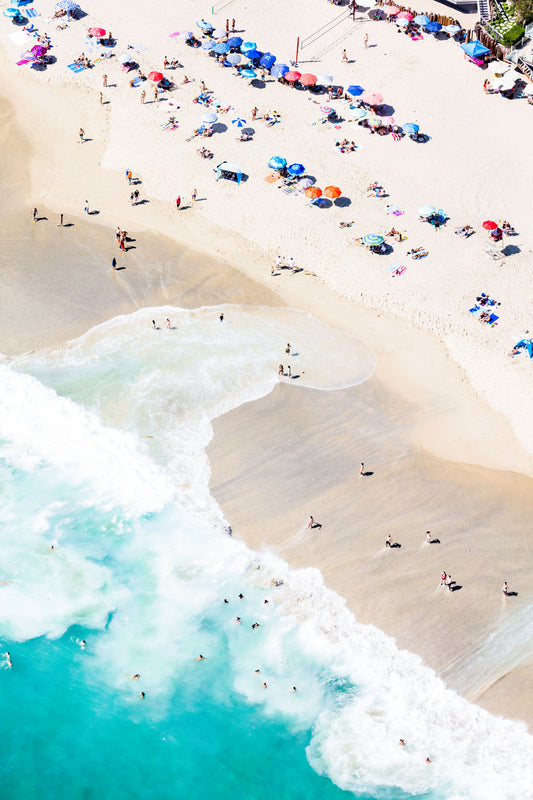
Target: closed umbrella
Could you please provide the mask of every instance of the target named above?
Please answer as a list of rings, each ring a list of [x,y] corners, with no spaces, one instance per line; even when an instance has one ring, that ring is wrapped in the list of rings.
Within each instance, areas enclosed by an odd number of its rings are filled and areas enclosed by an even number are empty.
[[[347,90],[347,93],[354,97],[362,95],[364,91],[363,87],[362,87],[358,85],[350,85]]]
[[[409,25],[409,20],[405,18],[399,18],[395,20],[396,24],[401,27],[405,27]]]
[[[397,16],[397,19],[402,19],[402,18],[406,19],[410,22],[413,18],[413,15],[409,12],[405,11],[401,11]]]
[[[295,82],[299,80],[302,74],[296,71],[292,70],[287,72],[284,76],[287,81],[291,82]]]
[[[254,42],[246,42],[242,44],[241,44],[240,48],[243,53],[247,51],[252,50],[256,48],[256,43]]]
[[[319,188],[315,186],[309,186],[304,192],[306,196],[311,198],[312,199],[316,199],[322,195],[322,190]]]
[[[236,36],[229,38],[227,42],[229,46],[233,48],[234,47],[236,48],[241,46],[243,42],[242,38],[237,36],[235,37]]]
[[[364,243],[370,246],[378,246],[384,242],[383,236],[376,234],[368,234],[363,237]]]
[[[163,75],[161,72],[153,71],[148,74],[149,81],[150,80],[154,82],[158,82],[162,80],[163,79]]]
[[[232,120],[232,124],[233,124],[240,128],[241,127],[242,127],[246,124],[246,120],[245,120],[241,118],[237,118]]]
[[[339,197],[342,193],[339,187],[333,186],[327,186],[324,190],[323,195],[331,199],[335,199]]]
[[[354,109],[350,109],[350,114],[354,120],[357,120],[362,119],[367,116],[367,111],[363,108],[352,108]]]
[[[226,34],[225,30],[221,29],[214,29],[211,33],[212,38],[217,39],[223,38]]]
[[[410,122],[403,124],[402,129],[403,131],[408,134],[413,134],[418,132],[419,130],[419,125],[418,125],[414,123],[408,123]]]
[[[271,71],[271,75],[277,78],[282,77],[289,72],[289,67],[284,64],[275,64]]]
[[[287,167],[288,173],[294,176],[298,176],[302,175],[305,171],[304,165],[297,163],[293,163]]]
[[[419,216],[425,218],[430,216],[436,213],[436,208],[434,206],[428,205],[424,205],[418,209],[418,212]]]
[[[276,58],[273,54],[269,53],[265,53],[260,60],[260,65],[265,69],[270,70],[273,66],[276,60]]]
[[[228,44],[226,43],[217,43],[213,48],[215,53],[220,54],[225,54],[229,52],[230,48]]]
[[[209,31],[213,30],[213,26],[208,22],[202,19],[202,20],[197,22],[196,25],[201,29],[206,31],[209,30]]]
[[[247,78],[252,79],[256,77],[256,73],[254,70],[250,69],[242,69],[240,73],[243,77]]]
[[[377,106],[383,102],[383,96],[379,93],[368,90],[364,90],[361,95],[361,100],[368,105],[373,106]]]
[[[88,29],[88,31],[89,35],[97,37],[101,37],[105,36],[106,32],[106,30],[101,28],[96,27],[92,27]]]
[[[331,75],[321,74],[316,76],[316,85],[323,86],[331,86],[333,83],[333,76]]]
[[[304,74],[303,73],[299,79],[300,83],[305,86],[311,86],[316,84],[316,76],[312,74],[308,73]]]
[[[242,58],[240,54],[234,53],[230,53],[227,57],[226,61],[232,65],[235,65],[240,63],[241,59]]]
[[[282,157],[278,156],[272,156],[268,163],[268,166],[276,170],[280,170],[286,167],[287,163],[286,159]]]
[[[497,223],[493,221],[488,220],[483,222],[482,227],[487,230],[490,231],[494,230],[498,227]]]
[[[423,26],[427,25],[430,21],[429,17],[423,14],[419,14],[414,17],[414,23],[419,26]]]
[[[431,33],[435,33],[441,30],[442,26],[440,23],[431,21],[433,22],[429,22],[426,26],[426,30]]]
[[[393,16],[397,14],[400,10],[399,8],[393,5],[385,5],[382,10],[388,16]]]
[[[203,114],[201,119],[203,123],[208,124],[212,124],[216,122],[217,122],[218,118],[216,114],[212,112],[208,112],[208,113]]]

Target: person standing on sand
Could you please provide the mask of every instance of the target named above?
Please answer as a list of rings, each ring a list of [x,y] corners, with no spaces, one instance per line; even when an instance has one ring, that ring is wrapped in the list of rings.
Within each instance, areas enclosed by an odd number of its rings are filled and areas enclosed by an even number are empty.
[[[140,100],[141,104],[143,104],[145,103],[146,95],[146,91],[143,89],[140,96]]]
[[[117,269],[117,262],[115,257],[113,257],[112,262],[112,269],[115,270]]]
[[[103,93],[101,92],[99,94],[100,100],[100,104],[101,106],[104,102],[103,97]]]
[[[509,591],[509,587],[507,582],[506,580],[503,584],[502,589],[503,595],[506,596],[508,595]]]
[[[232,19],[232,30],[233,34],[235,31],[235,27],[236,23],[235,24],[235,19]]]
[[[440,585],[442,586],[446,584],[446,581],[447,575],[445,571],[442,571],[441,574],[441,581]]]
[[[448,574],[445,580],[445,585],[448,587],[449,591],[452,591],[452,579],[450,574]]]
[[[229,37],[229,19],[226,19],[225,29],[226,31],[226,37]]]
[[[84,143],[85,139],[85,133],[83,129],[81,127],[79,130],[79,141],[80,143]]]
[[[126,177],[128,181],[128,182],[131,186],[132,178],[132,171],[128,169],[126,171]]]
[[[342,62],[344,63],[348,63],[348,58],[346,49],[345,48],[342,52]]]
[[[364,46],[366,50],[368,47],[369,38],[368,33],[366,33],[364,39]]]
[[[181,205],[181,198],[179,195],[176,199],[176,208],[179,212]]]
[[[157,84],[154,88],[154,102],[157,102],[158,100],[158,89]]]
[[[283,376],[284,374],[284,367],[281,363],[278,368],[278,376]]]
[[[34,222],[36,222],[37,218],[37,214],[38,214],[37,208],[34,208],[32,212],[32,217]]]
[[[197,190],[195,189],[193,189],[191,195],[191,206],[194,205],[195,202],[197,198]]]
[[[432,532],[428,531],[426,533],[426,538],[425,540],[427,544],[431,543],[432,537],[431,538],[431,533]]]
[[[391,536],[390,533],[387,537],[385,544],[385,547],[388,548],[392,547],[393,541]]]
[[[88,200],[86,200],[85,203],[84,211],[88,214],[90,213],[89,207]]]
[[[291,371],[291,369],[290,364],[287,368],[287,376],[290,380],[292,378]]]
[[[166,318],[166,319],[165,325],[168,330],[172,329],[171,328],[171,323],[169,318]]]
[[[60,220],[57,226],[63,226],[63,220],[64,216],[62,212],[60,215]]]
[[[104,74],[103,77],[103,87],[106,88],[107,88],[108,84],[107,83],[108,78],[107,74]]]
[[[360,467],[360,471],[359,475],[364,477],[365,471],[364,463],[362,461]]]

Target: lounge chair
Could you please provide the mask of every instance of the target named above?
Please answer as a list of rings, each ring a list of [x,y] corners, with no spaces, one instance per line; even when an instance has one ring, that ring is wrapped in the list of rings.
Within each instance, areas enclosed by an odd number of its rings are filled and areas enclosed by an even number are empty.
[[[504,257],[503,253],[494,249],[494,248],[489,245],[485,248],[485,252],[494,260],[502,260]]]

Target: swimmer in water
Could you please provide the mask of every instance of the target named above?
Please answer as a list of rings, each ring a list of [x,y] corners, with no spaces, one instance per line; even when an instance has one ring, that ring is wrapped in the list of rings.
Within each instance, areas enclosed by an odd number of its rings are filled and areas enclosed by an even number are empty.
[[[87,644],[86,640],[76,640],[81,649],[85,649],[87,645]]]
[[[266,689],[267,688],[267,684],[265,681],[262,686],[263,689]]]
[[[145,692],[143,691],[141,691],[139,695],[139,697],[142,701],[145,697]]]
[[[225,603],[223,604],[229,604],[229,601],[225,598],[223,602]]]
[[[11,668],[13,665],[10,657],[10,653],[9,652],[5,652],[4,654],[5,660],[5,667],[7,668]]]
[[[54,546],[52,545],[49,546],[49,551],[54,551]]]
[[[243,598],[244,600],[244,596],[241,592],[238,596],[238,599],[242,600]]]
[[[197,662],[202,661],[200,660],[205,660],[205,657],[201,654],[194,660]]]
[[[269,604],[269,600],[267,599],[265,599],[264,602],[264,604]]]
[[[254,672],[255,674],[259,674],[260,673],[260,669],[256,669]]]
[[[260,626],[260,624],[256,622],[257,623],[255,623],[250,627],[253,629],[254,629]]]
[[[297,690],[295,686],[293,686],[289,693],[293,694],[296,693]]]
[[[405,741],[404,739],[400,739],[399,741],[399,745],[403,746],[405,745]]]
[[[240,617],[236,617],[234,620],[235,622],[240,623],[241,623],[241,619]]]
[[[137,673],[130,676],[130,680],[139,680],[141,676],[139,675],[141,674]]]

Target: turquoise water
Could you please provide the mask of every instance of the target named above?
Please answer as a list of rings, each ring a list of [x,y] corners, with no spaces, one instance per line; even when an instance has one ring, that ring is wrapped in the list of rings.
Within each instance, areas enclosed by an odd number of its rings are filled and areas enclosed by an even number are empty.
[[[302,315],[283,310],[224,308],[225,323],[219,323],[220,309],[150,309],[100,326],[66,347],[0,362],[0,523],[2,542],[0,573],[0,652],[10,652],[11,668],[0,655],[0,717],[3,732],[0,764],[4,796],[18,800],[33,798],[322,798],[532,798],[531,739],[520,725],[494,718],[450,692],[415,656],[397,650],[393,641],[374,628],[357,624],[339,597],[326,590],[318,570],[295,571],[273,556],[255,554],[228,535],[227,524],[208,490],[209,465],[205,453],[215,415],[272,391],[287,340],[293,346],[292,367],[306,385],[329,389],[360,383],[373,372],[373,352]],[[151,330],[151,318],[161,321],[172,314],[171,329]]]

